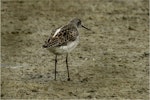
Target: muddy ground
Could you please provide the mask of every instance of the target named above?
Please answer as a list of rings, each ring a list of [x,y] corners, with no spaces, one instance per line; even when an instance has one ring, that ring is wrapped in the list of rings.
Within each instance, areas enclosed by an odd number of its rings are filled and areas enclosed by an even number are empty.
[[[1,71],[1,95],[2,99],[54,99],[58,98],[67,99],[119,99],[139,99],[148,100],[149,82],[149,64],[148,60],[149,56],[149,30],[148,21],[149,11],[148,0],[75,0],[6,0],[2,0],[1,5]],[[57,75],[57,81],[54,81],[54,59],[55,55],[42,48],[43,42],[47,39],[51,32],[51,30],[67,23],[73,18],[79,17],[87,27],[92,29],[95,32],[88,31],[84,29],[80,29],[80,43],[74,51],[69,56],[69,67],[71,77],[71,81],[67,81],[67,74],[65,62],[65,55],[59,56],[58,62]]]

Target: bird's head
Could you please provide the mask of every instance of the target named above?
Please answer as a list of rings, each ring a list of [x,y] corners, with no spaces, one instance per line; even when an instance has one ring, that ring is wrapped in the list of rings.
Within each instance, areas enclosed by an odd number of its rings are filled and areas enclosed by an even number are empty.
[[[83,25],[81,20],[77,18],[75,18],[71,20],[70,23],[73,24],[78,28],[82,27],[83,28],[88,29],[86,30],[91,30]]]

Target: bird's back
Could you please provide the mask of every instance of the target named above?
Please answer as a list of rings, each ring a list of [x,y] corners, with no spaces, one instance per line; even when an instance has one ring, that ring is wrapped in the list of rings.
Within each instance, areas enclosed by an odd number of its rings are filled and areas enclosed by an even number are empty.
[[[56,30],[52,32],[52,34],[48,40],[44,42],[46,43],[43,45],[43,47],[48,48],[55,47],[64,46],[68,44],[66,43],[72,42],[76,40],[79,33],[78,32],[77,28],[73,25],[67,24],[69,25],[66,25],[57,29]]]
[[[74,25],[70,24],[69,24],[67,25],[66,25],[62,27],[58,28],[54,31],[53,31],[51,35],[47,41],[45,41],[45,45],[44,43],[43,47],[48,49],[50,51],[55,54],[61,54],[70,52],[78,45],[79,41],[79,36],[78,36],[79,34],[77,29]]]

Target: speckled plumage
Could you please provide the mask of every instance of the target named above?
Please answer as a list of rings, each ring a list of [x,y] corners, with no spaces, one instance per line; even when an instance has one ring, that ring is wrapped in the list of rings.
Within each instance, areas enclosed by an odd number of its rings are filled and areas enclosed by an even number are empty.
[[[48,40],[46,40],[44,46],[43,44],[43,48],[49,49],[48,50],[56,55],[55,60],[55,81],[56,79],[56,71],[57,59],[57,55],[66,54],[66,62],[68,74],[68,80],[70,80],[69,74],[68,63],[68,53],[70,52],[78,45],[79,41],[79,35],[78,28],[81,27],[90,30],[81,24],[81,20],[76,18],[72,20],[68,23],[68,24],[58,28],[52,31],[52,33]]]
[[[74,22],[78,21],[77,22],[81,23],[81,20],[79,19],[74,19],[71,21],[66,25],[58,28],[52,31],[52,33],[50,37],[46,42],[45,40],[45,45],[44,43],[43,47],[46,48],[53,53],[58,55],[70,52],[76,47],[79,42],[79,33],[77,28],[78,28],[77,24]],[[68,45],[68,49],[67,47]],[[69,46],[70,45],[72,46]]]

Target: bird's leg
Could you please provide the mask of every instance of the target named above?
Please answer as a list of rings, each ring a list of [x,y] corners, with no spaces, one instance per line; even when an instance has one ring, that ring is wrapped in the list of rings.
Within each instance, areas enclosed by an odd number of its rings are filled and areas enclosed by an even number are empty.
[[[56,73],[57,61],[57,54],[55,57],[55,81],[56,79]]]
[[[66,64],[68,76],[68,81],[70,81],[69,73],[68,62],[68,52],[66,55]]]

